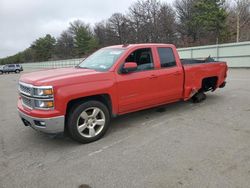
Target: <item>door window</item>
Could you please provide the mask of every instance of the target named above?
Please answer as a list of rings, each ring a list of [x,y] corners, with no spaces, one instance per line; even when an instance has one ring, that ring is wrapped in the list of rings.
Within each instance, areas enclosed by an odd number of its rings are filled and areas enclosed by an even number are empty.
[[[137,63],[137,71],[141,71],[154,69],[154,65],[153,61],[152,52],[150,48],[142,48],[144,49],[139,49],[134,51],[126,58],[125,62],[133,62]]]
[[[159,48],[157,49],[158,51],[158,55],[159,53],[161,67],[171,67],[176,66],[176,62],[172,48]]]

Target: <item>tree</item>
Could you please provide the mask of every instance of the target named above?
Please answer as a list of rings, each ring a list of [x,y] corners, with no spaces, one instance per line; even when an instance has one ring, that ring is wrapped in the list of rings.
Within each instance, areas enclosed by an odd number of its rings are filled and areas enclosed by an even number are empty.
[[[74,56],[74,41],[73,36],[68,32],[70,31],[63,31],[60,36],[57,40],[56,45],[56,54],[58,58],[62,59],[66,59],[73,58]]]
[[[56,41],[56,39],[49,34],[45,35],[47,36],[38,39],[31,45],[31,49],[34,50],[34,57],[36,61],[46,61],[52,58],[52,57],[54,53],[54,49]]]
[[[226,33],[226,22],[227,14],[225,9],[223,6],[225,2],[224,0],[200,0],[195,3],[195,8],[196,10],[194,14],[193,22],[201,27],[204,28],[206,36],[208,35],[206,34],[210,34],[210,36],[214,36],[215,40],[213,42],[219,43],[218,42],[223,39],[223,34]],[[213,39],[213,37],[210,38]]]
[[[175,43],[177,42],[176,31],[176,26],[177,24],[175,20],[175,13],[173,9],[170,5],[166,4],[162,4],[159,11],[158,18],[157,27],[159,31],[159,42],[166,43]]]
[[[189,46],[192,41],[193,44],[194,43],[198,40],[199,36],[199,26],[195,25],[194,21],[193,23],[194,16],[195,18],[194,12],[195,14],[195,4],[197,0],[176,0],[174,3],[175,11],[176,9],[177,19],[177,30],[180,34],[181,38],[182,41],[184,46],[189,44]],[[189,38],[193,40],[191,41],[189,40]]]
[[[97,47],[97,43],[93,41],[95,41],[94,36],[91,31],[90,26],[79,20],[77,20],[71,23],[70,24],[69,31],[73,37],[74,41],[74,47],[76,51],[76,56],[80,57],[87,54],[90,51]],[[95,43],[95,47],[94,45]]]
[[[218,41],[223,41],[228,32],[226,23],[227,13],[224,6],[225,2],[224,0],[175,0],[175,7],[177,12],[178,24],[178,30],[183,38],[187,37],[191,37],[193,41],[191,42],[194,44],[200,44],[198,45],[207,44],[212,44],[220,42]],[[190,41],[186,42],[190,45]]]
[[[112,36],[115,41],[118,41],[115,43],[119,44],[122,44],[124,42],[124,38],[125,38],[124,34],[125,26],[124,28],[125,22],[125,17],[120,13],[115,13],[108,19],[108,23],[107,24],[111,34],[112,31],[113,35],[114,36]]]
[[[129,9],[129,13],[128,17],[130,21],[132,32],[135,33],[135,42],[155,42],[159,41],[159,31],[157,26],[159,22],[158,17],[160,11],[161,5],[160,1],[154,0],[147,0],[145,1],[139,0],[133,4]]]
[[[236,42],[239,42],[241,38],[241,30],[249,33],[250,27],[249,28],[250,20],[250,1],[248,0],[234,0],[235,4],[233,5],[233,9],[231,13],[234,15],[232,16],[236,23]],[[250,37],[248,37],[248,41],[250,38]]]

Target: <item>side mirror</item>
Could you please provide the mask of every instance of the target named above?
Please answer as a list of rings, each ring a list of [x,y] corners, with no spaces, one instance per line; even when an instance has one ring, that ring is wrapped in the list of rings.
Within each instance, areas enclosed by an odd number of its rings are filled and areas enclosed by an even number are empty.
[[[135,62],[125,62],[125,64],[124,64],[122,69],[122,73],[128,73],[133,72],[137,70],[137,63]]]

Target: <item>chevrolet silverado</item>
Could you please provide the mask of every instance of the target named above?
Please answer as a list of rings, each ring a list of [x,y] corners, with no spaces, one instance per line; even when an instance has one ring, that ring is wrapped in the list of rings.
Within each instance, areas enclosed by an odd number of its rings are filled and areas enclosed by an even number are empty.
[[[205,92],[212,91],[225,86],[228,68],[225,62],[207,61],[180,59],[175,46],[170,44],[131,44],[129,45],[121,45],[106,47],[97,51],[84,60],[77,67],[46,70],[31,73],[23,74],[19,81],[19,90],[18,109],[21,119],[25,125],[46,133],[58,133],[67,131],[73,139],[82,143],[86,143],[94,141],[102,137],[108,129],[112,117],[123,114],[182,100],[193,100],[193,102],[200,102],[205,99]]]

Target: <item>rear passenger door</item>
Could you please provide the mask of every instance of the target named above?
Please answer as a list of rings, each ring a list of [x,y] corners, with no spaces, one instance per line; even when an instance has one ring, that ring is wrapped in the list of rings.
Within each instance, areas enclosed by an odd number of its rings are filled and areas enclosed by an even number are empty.
[[[182,98],[183,87],[184,77],[183,70],[181,66],[177,66],[176,59],[176,58],[171,47],[158,47],[157,50],[158,55],[158,59],[160,66],[160,68],[158,72],[158,92],[159,100],[161,100],[161,102],[169,102],[177,100]]]

